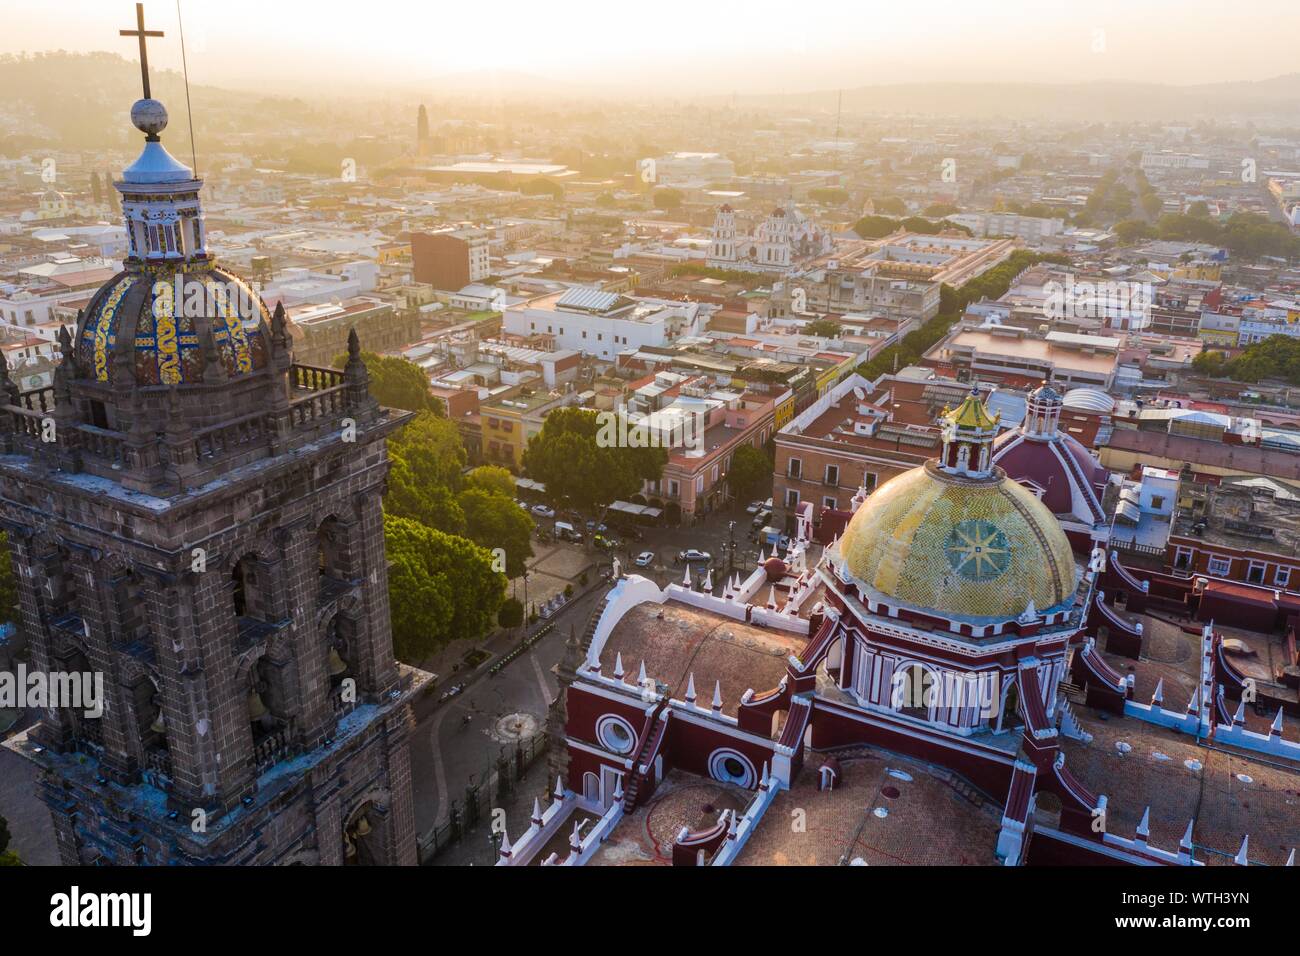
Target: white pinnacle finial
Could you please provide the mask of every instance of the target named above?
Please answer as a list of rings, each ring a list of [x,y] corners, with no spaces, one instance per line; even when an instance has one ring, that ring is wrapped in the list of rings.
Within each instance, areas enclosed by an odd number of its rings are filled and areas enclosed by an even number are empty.
[[[776,606],[776,601],[774,585],[770,585],[769,590],[769,595],[767,604],[768,608],[774,609]]]
[[[686,691],[685,700],[688,703],[693,703],[696,698],[696,693],[693,675],[692,671],[688,677],[688,686]]]
[[[1283,726],[1283,711],[1280,705],[1278,711],[1272,723],[1269,734],[1279,736],[1282,734]]]
[[[646,669],[644,660],[643,658],[640,662],[638,674],[638,684],[644,687],[647,681]]]
[[[1284,865],[1288,867],[1292,867],[1295,866],[1295,858],[1296,852],[1294,847],[1290,852],[1286,862]]]
[[[503,823],[501,831],[501,844],[499,852],[500,857],[505,858],[509,858],[511,854],[511,846],[505,825]]]
[[[557,778],[554,794],[556,801],[564,800],[565,789],[562,776],[557,774]]]
[[[531,821],[534,825],[539,826],[541,825],[543,816],[540,806],[540,799],[535,796]]]
[[[1150,831],[1149,828],[1150,806],[1147,806],[1137,827],[1136,834],[1145,841],[1149,836]]]
[[[684,571],[683,586],[689,589],[692,587],[690,568],[688,563]]]
[[[1237,854],[1234,858],[1234,863],[1239,866],[1245,866],[1249,865],[1248,856],[1248,846],[1249,834],[1243,835],[1243,841]]]
[[[1163,678],[1160,678],[1151,699],[1150,703],[1154,706],[1158,706],[1162,704],[1163,698]]]
[[[715,681],[715,688],[712,701],[712,710],[716,713],[721,711],[723,702],[720,687],[720,680]]]
[[[620,652],[616,653],[616,658],[613,676],[617,679],[621,680],[624,675],[624,670]]]

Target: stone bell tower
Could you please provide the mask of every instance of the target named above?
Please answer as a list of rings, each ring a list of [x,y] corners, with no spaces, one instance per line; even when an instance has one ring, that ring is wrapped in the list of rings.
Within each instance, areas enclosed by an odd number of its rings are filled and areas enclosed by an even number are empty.
[[[376,405],[354,331],[345,370],[296,365],[282,308],[272,313],[244,281],[221,267],[205,248],[199,179],[162,147],[166,109],[148,96],[132,107],[133,122],[146,136],[143,153],[117,183],[132,244],[123,272],[108,281],[80,316],[75,337],[62,334],[62,359],[50,387],[21,393],[0,367],[0,526],[9,532],[33,670],[102,674],[103,716],[53,700],[39,726],[8,744],[43,767],[42,795],[52,814],[63,864],[414,864],[416,860],[408,746],[410,695],[419,678],[393,660],[381,502],[387,471],[386,438],[409,416]]]

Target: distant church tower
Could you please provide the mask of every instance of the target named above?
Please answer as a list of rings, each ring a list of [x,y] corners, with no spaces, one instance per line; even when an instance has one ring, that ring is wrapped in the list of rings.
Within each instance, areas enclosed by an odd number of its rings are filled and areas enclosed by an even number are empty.
[[[776,208],[760,228],[758,255],[758,265],[765,269],[784,270],[791,266],[791,219],[783,208]]]
[[[160,144],[168,114],[147,92],[145,98],[133,104],[132,121],[146,136],[143,152],[117,182],[131,246],[124,270],[101,287],[80,316],[75,339],[61,331],[62,360],[49,387],[21,393],[0,363],[0,524],[10,537],[32,670],[102,673],[105,711],[97,718],[78,706],[49,707],[37,729],[8,743],[43,768],[41,796],[50,808],[63,864],[414,864],[416,860],[408,746],[410,677],[393,660],[381,502],[388,465],[385,439],[408,417],[376,405],[354,332],[344,371],[295,365],[283,310],[272,313],[244,281],[220,267],[206,249],[199,179]]]
[[[419,105],[417,117],[417,155],[421,157],[429,156],[430,151],[430,136],[428,114],[424,104]]]
[[[717,211],[711,233],[710,249],[708,258],[710,265],[724,265],[734,263],[737,258],[737,240],[734,208],[728,204],[723,204]]]

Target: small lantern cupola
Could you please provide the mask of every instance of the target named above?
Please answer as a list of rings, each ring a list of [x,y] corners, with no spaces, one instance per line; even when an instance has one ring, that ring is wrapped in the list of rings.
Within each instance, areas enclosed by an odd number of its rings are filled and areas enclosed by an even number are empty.
[[[1061,396],[1045,382],[1028,395],[1026,416],[1021,431],[1027,438],[1050,439],[1056,436],[1063,404]]]
[[[940,470],[948,474],[980,479],[991,477],[995,473],[992,459],[993,441],[997,434],[1000,414],[990,416],[981,398],[978,387],[974,387],[957,409],[946,409],[942,415],[943,429],[943,449],[939,464]]]
[[[132,123],[147,135],[143,151],[114,186],[122,196],[122,208],[130,246],[129,264],[191,261],[206,258],[206,240],[199,194],[202,184],[189,167],[175,159],[162,144],[158,135],[168,124],[167,110],[159,101],[147,98],[136,101],[131,110]]]

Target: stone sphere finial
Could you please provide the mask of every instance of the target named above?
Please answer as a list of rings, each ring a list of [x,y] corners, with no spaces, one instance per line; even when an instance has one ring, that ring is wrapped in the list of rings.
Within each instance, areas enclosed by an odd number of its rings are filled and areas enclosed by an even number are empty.
[[[131,119],[135,127],[151,137],[156,137],[168,125],[168,114],[163,104],[155,99],[140,99],[135,102],[131,109]]]

